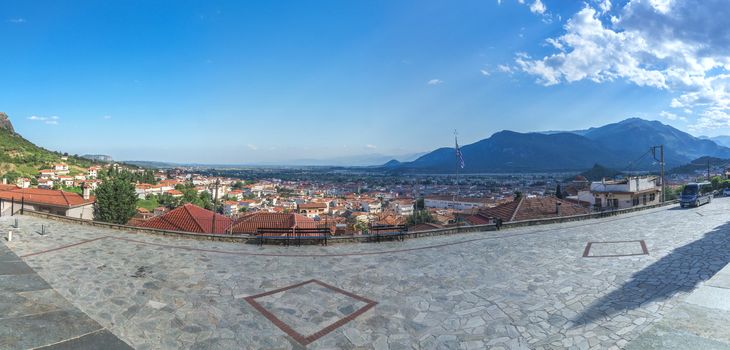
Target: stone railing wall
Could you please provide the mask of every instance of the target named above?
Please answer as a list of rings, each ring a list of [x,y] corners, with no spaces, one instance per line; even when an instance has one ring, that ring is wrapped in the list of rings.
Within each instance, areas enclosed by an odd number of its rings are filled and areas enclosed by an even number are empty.
[[[29,210],[25,209],[24,215],[64,222],[136,233],[142,233],[183,238],[189,238],[201,240],[226,241],[230,242],[251,243],[256,241],[255,236],[244,234],[206,234],[146,228],[87,220]],[[625,214],[674,204],[678,201],[668,201],[662,204],[586,214],[580,215],[541,219],[506,222],[502,225],[502,229],[577,221],[601,218]],[[411,238],[437,236],[476,232],[493,231],[497,230],[494,224],[482,225],[457,226],[421,231],[408,232],[406,237]],[[329,243],[367,242],[373,239],[366,235],[344,235],[342,236],[334,236],[329,239]]]

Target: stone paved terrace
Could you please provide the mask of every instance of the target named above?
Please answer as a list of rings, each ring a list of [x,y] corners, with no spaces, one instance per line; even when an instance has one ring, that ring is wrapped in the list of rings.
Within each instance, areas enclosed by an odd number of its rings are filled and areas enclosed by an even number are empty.
[[[707,206],[690,209],[667,207],[596,220],[520,228],[499,231],[413,239],[400,242],[295,247],[263,246],[179,239],[82,226],[26,216],[21,217],[14,241],[5,243],[61,295],[113,334],[137,349],[482,349],[596,349],[657,347],[669,326],[693,320],[686,307],[698,291],[716,282],[708,281],[730,261],[730,199],[717,199]],[[705,334],[716,348],[730,348],[726,325]],[[0,218],[1,233],[11,229],[12,218]],[[47,236],[37,235],[43,225],[47,228]]]

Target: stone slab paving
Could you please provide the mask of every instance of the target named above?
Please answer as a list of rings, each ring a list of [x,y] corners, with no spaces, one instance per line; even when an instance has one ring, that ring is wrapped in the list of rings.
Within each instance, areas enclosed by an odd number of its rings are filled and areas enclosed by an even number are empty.
[[[499,231],[413,239],[400,242],[293,247],[269,246],[177,239],[76,225],[23,216],[15,238],[8,246],[62,295],[111,332],[137,349],[317,349],[621,349],[647,331],[656,331],[662,319],[683,305],[686,297],[730,262],[730,199],[720,199],[696,209],[663,208],[596,220],[512,229]],[[315,279],[378,304],[308,344],[298,341],[250,303],[247,298]],[[360,303],[308,285],[264,300],[272,312],[305,334],[342,317],[353,315]],[[615,257],[582,257],[588,242],[611,242],[644,240],[648,254],[630,255],[640,251],[633,245],[599,247]],[[7,231],[12,223],[10,218],[0,218],[0,229]],[[37,235],[42,224],[47,230],[47,236]],[[720,338],[701,338],[724,344]]]
[[[628,349],[668,349],[672,350],[689,349],[717,349],[730,350],[730,265],[728,265],[696,289],[679,305],[670,313],[646,332],[641,335],[627,346]]]
[[[118,350],[131,349],[128,345],[119,339],[69,302],[57,292],[4,244],[0,244],[0,349],[29,349],[33,348],[56,349],[107,349]]]

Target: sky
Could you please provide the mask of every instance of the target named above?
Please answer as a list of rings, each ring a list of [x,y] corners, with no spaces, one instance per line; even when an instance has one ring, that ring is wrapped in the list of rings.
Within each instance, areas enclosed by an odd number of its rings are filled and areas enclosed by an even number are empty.
[[[698,136],[730,134],[730,33],[726,25],[730,10],[721,0],[554,0],[508,0],[442,1],[438,0],[268,1],[56,1],[0,2],[0,109],[9,115],[17,131],[40,146],[74,154],[107,154],[119,160],[148,160],[209,163],[283,163],[297,159],[318,159],[373,154],[403,156],[453,145],[455,128],[461,144],[470,144],[505,129],[519,132],[580,129],[637,117],[661,121]]]

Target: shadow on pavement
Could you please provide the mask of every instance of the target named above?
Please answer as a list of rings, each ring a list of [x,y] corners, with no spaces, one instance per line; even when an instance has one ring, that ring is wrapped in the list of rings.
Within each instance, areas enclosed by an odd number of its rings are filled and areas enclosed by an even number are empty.
[[[631,279],[615,290],[594,302],[575,318],[574,323],[579,326],[637,308],[648,302],[665,300],[680,292],[690,292],[701,282],[707,280],[724,267],[730,260],[730,223],[725,223],[709,232],[699,239],[683,246],[675,249],[659,260],[632,275]]]

